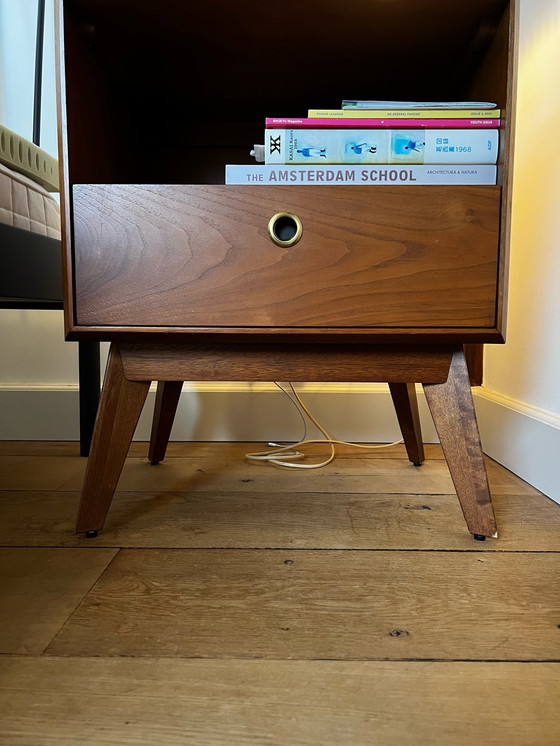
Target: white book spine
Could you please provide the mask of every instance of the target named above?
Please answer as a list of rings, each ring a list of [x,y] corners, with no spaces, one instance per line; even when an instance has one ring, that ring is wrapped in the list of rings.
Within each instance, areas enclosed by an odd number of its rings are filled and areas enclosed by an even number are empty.
[[[338,184],[353,185],[386,185],[390,184],[413,185],[492,185],[496,183],[496,165],[457,165],[363,166],[344,165],[336,166],[302,165],[226,165],[226,174],[225,183],[232,185],[334,185]]]
[[[393,164],[496,164],[498,149],[498,130],[494,129],[326,129],[266,129],[265,134],[265,163],[270,164]]]

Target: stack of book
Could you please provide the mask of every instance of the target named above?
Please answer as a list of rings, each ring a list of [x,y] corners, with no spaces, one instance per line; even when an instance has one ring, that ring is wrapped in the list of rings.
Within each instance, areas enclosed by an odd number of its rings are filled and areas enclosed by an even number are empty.
[[[265,144],[255,146],[251,152],[262,165],[226,165],[226,184],[492,184],[496,184],[496,168],[500,111],[495,104],[487,102],[444,102],[350,101],[345,99],[340,110],[309,110],[307,118],[266,118]]]

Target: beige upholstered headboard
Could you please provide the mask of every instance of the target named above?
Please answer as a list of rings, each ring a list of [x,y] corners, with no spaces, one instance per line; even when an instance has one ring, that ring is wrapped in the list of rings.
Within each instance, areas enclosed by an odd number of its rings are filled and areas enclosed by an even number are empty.
[[[13,170],[23,174],[43,187],[49,192],[59,192],[59,186],[58,163],[56,159],[31,142],[0,124],[0,162]]]
[[[51,194],[43,187],[32,180],[0,163],[0,222],[54,238],[59,239],[61,234],[59,205]]]
[[[60,238],[60,222],[59,207],[50,192],[59,192],[58,169],[57,160],[40,148],[16,133],[0,124],[0,222],[55,238]]]

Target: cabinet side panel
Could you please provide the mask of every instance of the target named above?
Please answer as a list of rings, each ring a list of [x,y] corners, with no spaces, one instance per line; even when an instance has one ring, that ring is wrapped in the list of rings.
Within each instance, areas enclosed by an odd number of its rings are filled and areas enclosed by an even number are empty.
[[[504,335],[507,304],[507,282],[509,255],[514,147],[518,52],[518,36],[519,0],[511,0],[504,12],[491,44],[479,67],[468,95],[476,99],[486,99],[496,101],[502,112],[500,131],[500,147],[498,161],[498,181],[502,188],[502,201],[500,221],[500,248],[496,326]]]
[[[56,0],[55,7],[56,78],[58,137],[61,213],[63,287],[64,303],[63,301],[65,330],[67,334],[71,332],[74,326],[74,292],[72,250],[71,207],[71,194],[68,167],[68,148],[66,102],[66,84],[64,72],[65,42],[62,0]]]
[[[519,0],[511,0],[508,27],[508,66],[506,116],[507,150],[504,156],[504,164],[502,198],[500,241],[500,257],[498,287],[497,318],[496,322],[497,328],[504,336],[506,331],[508,278],[509,272],[509,257],[511,234],[511,215],[513,184],[515,132],[519,40]]]

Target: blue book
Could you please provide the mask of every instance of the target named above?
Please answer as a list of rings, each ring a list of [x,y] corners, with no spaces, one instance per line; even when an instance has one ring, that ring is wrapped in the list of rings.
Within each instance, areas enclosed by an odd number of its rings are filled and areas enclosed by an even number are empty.
[[[498,129],[490,129],[310,129],[266,129],[265,134],[264,153],[267,164],[422,164],[496,164],[498,149]]]

